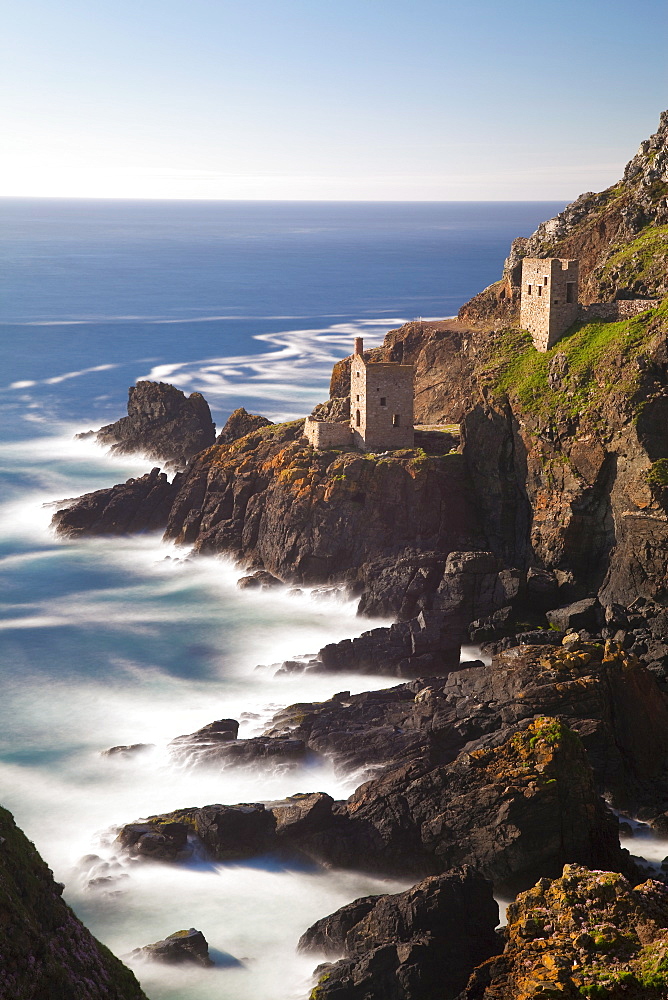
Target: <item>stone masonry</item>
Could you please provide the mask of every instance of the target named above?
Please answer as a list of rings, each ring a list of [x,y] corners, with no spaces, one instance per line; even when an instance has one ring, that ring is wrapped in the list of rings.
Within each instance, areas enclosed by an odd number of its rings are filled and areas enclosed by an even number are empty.
[[[554,258],[527,258],[522,261],[520,325],[531,333],[534,345],[538,351],[547,352],[578,319],[578,281],[579,261]]]
[[[320,449],[343,447],[350,447],[352,443],[352,433],[348,423],[320,420],[307,417],[305,423],[304,434],[313,448]]]
[[[351,411],[350,424],[355,446],[364,451],[380,451],[414,447],[414,366],[392,363],[365,362],[362,351],[362,340],[357,338],[351,368],[350,407]]]

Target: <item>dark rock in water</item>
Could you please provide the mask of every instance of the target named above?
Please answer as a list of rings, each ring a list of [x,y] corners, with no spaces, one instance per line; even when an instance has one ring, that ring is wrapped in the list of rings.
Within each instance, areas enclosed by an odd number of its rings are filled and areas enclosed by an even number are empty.
[[[242,437],[251,432],[272,424],[272,421],[260,415],[248,413],[242,406],[232,412],[215,441],[216,444],[228,444]]]
[[[614,872],[592,871],[569,863],[564,867],[562,876],[551,881],[545,877],[508,907],[507,945],[503,954],[480,965],[473,973],[459,1000],[528,1000],[535,997],[556,998],[605,997],[611,1000],[664,1000],[668,995],[668,971],[664,957],[668,948],[668,887],[651,879],[638,886]]]
[[[546,612],[547,621],[557,629],[563,631],[586,630],[595,633],[601,628],[604,618],[604,611],[597,599],[593,597],[584,599],[564,607],[554,609]]]
[[[135,959],[147,959],[169,964],[196,964],[207,968],[215,965],[209,955],[208,944],[202,932],[193,928],[182,930],[169,935],[165,939],[134,950],[130,956]]]
[[[299,950],[345,955],[338,963],[320,968],[316,995],[324,1000],[360,1000],[371,997],[387,1000],[423,1000],[434,997],[453,1000],[466,983],[474,967],[500,952],[504,945],[494,929],[498,921],[498,907],[493,897],[491,883],[470,868],[464,867],[422,881],[404,893],[359,899],[314,924],[300,939]]]
[[[258,570],[251,574],[240,578],[237,582],[237,586],[241,589],[271,589],[278,586],[282,586],[282,582],[271,574],[263,570]]]
[[[131,823],[123,827],[118,836],[118,844],[132,856],[158,861],[173,861],[182,860],[192,855],[192,849],[188,842],[190,828],[186,823],[166,821],[159,824],[153,824],[150,817],[146,822]]]
[[[462,632],[459,619],[440,611],[422,611],[415,619],[371,630],[351,640],[344,640],[323,647],[308,668],[328,672],[357,672],[411,677],[445,673],[459,665]]]
[[[171,484],[166,475],[156,468],[149,473],[137,479],[131,478],[125,483],[84,495],[76,500],[65,501],[71,505],[58,510],[52,518],[52,527],[60,534],[71,537],[106,535],[122,535],[136,532],[161,530],[166,525],[172,505],[179,489],[180,474],[176,475]]]
[[[237,739],[239,724],[236,720],[219,720],[203,727],[194,733],[177,737],[169,744],[170,752],[190,765],[220,766],[250,765],[259,761],[271,763],[273,767],[290,767],[316,760],[318,756],[303,740],[289,736],[274,738],[261,736],[245,739]]]
[[[100,755],[107,756],[130,757],[147,750],[155,748],[155,744],[136,743],[138,744],[115,746],[102,751]]]
[[[60,897],[64,886],[54,881],[53,874],[24,835],[16,826],[10,813],[0,807],[0,924],[2,928],[0,995],[3,1000],[23,998],[107,1000],[147,1000],[132,972],[95,939]]]
[[[195,835],[211,856],[218,860],[238,860],[262,854],[275,846],[275,817],[262,803],[231,805],[210,805],[179,810],[172,813],[149,817],[145,822],[129,824],[122,828],[118,837],[119,844],[131,854],[167,860],[177,860],[182,854],[189,834]]]
[[[393,898],[375,895],[358,898],[352,902],[341,907],[332,914],[317,921],[307,929],[301,937],[298,944],[298,950],[302,952],[314,952],[330,957],[341,957],[346,951],[346,940],[348,933],[362,921],[374,908],[381,898]]]
[[[218,746],[222,743],[237,739],[239,722],[233,719],[221,719],[208,724],[191,734],[178,736],[171,741],[170,748],[177,753],[182,750],[187,753],[197,748],[205,749]]]
[[[141,453],[150,459],[165,462],[171,466],[182,468],[192,456],[214,444],[215,438],[215,429],[207,402],[200,393],[195,392],[188,396],[170,384],[160,382],[141,381],[129,389],[128,415],[112,424],[102,427],[96,434],[99,443],[111,445],[111,451],[118,454]]]

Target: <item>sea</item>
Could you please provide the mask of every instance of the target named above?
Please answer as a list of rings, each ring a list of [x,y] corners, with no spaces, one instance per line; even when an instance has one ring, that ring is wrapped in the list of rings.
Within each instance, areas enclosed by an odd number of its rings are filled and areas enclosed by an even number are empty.
[[[175,865],[129,861],[114,843],[119,825],[184,806],[271,800],[298,792],[321,791],[345,798],[360,780],[323,764],[280,773],[269,768],[193,771],[171,758],[168,742],[219,718],[237,718],[242,736],[256,735],[284,705],[395,684],[390,676],[277,674],[277,663],[386,622],[357,618],[355,602],[341,592],[238,590],[242,569],[226,558],[194,557],[153,535],[73,541],[57,538],[49,528],[55,502],[120,482],[152,467],[141,455],[119,459],[77,434],[123,416],[129,387],[139,379],[163,380],[206,396],[219,427],[237,405],[276,421],[304,415],[326,397],[332,364],[351,352],[355,335],[371,347],[404,321],[453,315],[464,301],[499,277],[512,240],[563,209],[563,203],[424,203],[188,202],[0,199],[0,671],[0,797],[66,888],[64,897],[95,935],[120,956],[180,929],[195,927],[205,933],[216,965],[211,969],[165,967],[128,958],[150,1000],[300,1000],[308,996],[315,958],[296,953],[298,937],[312,922],[358,896],[404,889],[402,881],[282,863],[271,857],[221,865],[202,858]],[[103,755],[107,747],[150,743],[148,751],[127,757]]]

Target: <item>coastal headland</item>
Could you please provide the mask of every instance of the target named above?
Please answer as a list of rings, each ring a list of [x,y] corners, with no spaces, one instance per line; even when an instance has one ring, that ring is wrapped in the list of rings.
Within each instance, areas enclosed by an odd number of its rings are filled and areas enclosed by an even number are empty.
[[[668,997],[668,880],[620,847],[618,812],[665,833],[668,815],[668,117],[664,112],[657,133],[643,143],[618,184],[599,194],[587,193],[527,238],[515,239],[501,279],[464,305],[455,319],[406,324],[363,358],[415,366],[415,447],[376,453],[346,447],[315,450],[303,436],[304,420],[279,425],[237,410],[215,441],[207,404],[159,383],[142,382],[132,392],[128,417],[99,431],[101,443],[138,450],[180,471],[146,475],[63,504],[53,519],[55,530],[70,538],[156,529],[194,553],[232,555],[247,572],[244,586],[341,586],[358,596],[360,615],[384,614],[395,622],[282,667],[335,673],[347,664],[400,678],[392,689],[285,707],[260,737],[240,741],[235,720],[216,720],[193,734],[174,735],[172,753],[200,768],[324,759],[362,781],[347,801],[300,791],[280,802],[205,804],[129,821],[118,832],[118,849],[139,862],[175,863],[197,851],[215,859],[248,859],[270,851],[285,860],[404,876],[417,881],[407,893],[358,899],[310,927],[299,946],[329,959],[318,970],[312,1000],[456,1000],[527,1000],[534,997]],[[519,323],[521,262],[524,257],[579,259],[582,314],[552,349],[539,353]],[[349,420],[350,359],[334,366],[329,399],[315,409],[318,419]],[[493,890],[518,897],[509,909],[507,929],[498,932]],[[652,307],[624,315],[614,304],[652,299]],[[482,657],[459,663],[461,642],[479,645]],[[115,996],[139,996],[130,980]]]

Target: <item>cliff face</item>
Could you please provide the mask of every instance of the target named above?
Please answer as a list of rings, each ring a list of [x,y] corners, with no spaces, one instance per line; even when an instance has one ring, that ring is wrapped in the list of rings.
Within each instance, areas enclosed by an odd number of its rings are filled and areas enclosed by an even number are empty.
[[[465,458],[483,514],[490,547],[509,564],[521,567],[540,566],[555,572],[559,582],[576,593],[600,589],[604,603],[628,603],[638,596],[668,599],[668,302],[623,322],[581,321],[545,355],[535,351],[528,336],[518,330],[519,277],[523,255],[580,258],[583,302],[630,297],[664,297],[668,292],[668,115],[664,112],[657,133],[641,145],[619,184],[598,195],[584,194],[557,217],[541,225],[532,237],[514,241],[503,279],[463,306],[458,320],[434,324],[410,324],[389,334],[376,353],[379,358],[412,362],[416,367],[416,421],[462,421]]]
[[[387,357],[397,353],[416,364],[416,419],[423,422],[461,419],[464,457],[484,519],[489,545],[509,566],[540,566],[556,572],[559,581],[586,592],[601,588],[604,602],[628,603],[638,596],[668,598],[668,433],[668,301],[657,308],[625,321],[580,323],[545,355],[535,351],[528,335],[512,327],[496,331],[469,330],[460,320],[447,329],[426,327],[416,339],[414,323],[390,334],[382,350]]]
[[[170,517],[165,537],[191,545],[201,553],[229,552],[254,566],[258,564],[286,581],[310,584],[344,580],[361,590],[379,577],[385,564],[403,560],[401,592],[386,610],[398,611],[408,588],[419,586],[421,567],[434,561],[442,572],[447,554],[455,548],[483,548],[483,538],[461,454],[427,455],[421,448],[376,455],[337,451],[314,451],[302,437],[303,421],[260,429],[231,444],[214,446],[195,458],[184,475]]]
[[[53,875],[33,846],[16,826],[10,813],[0,807],[0,1000],[70,1000],[84,997],[88,1000],[147,1000],[134,976],[125,966],[91,935],[61,898],[62,887],[54,881]]]

